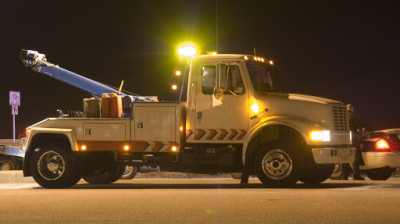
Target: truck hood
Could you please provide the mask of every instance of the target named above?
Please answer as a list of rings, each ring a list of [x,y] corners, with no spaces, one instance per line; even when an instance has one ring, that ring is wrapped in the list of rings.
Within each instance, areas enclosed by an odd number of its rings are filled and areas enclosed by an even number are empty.
[[[328,128],[332,127],[333,123],[333,108],[340,107],[342,112],[346,110],[344,104],[338,101],[320,97],[306,95],[300,94],[286,93],[270,93],[263,95],[259,95],[259,99],[268,110],[263,116],[271,117],[278,116],[283,116],[288,119],[303,120],[307,123],[313,123],[313,124],[321,127]]]
[[[303,101],[310,102],[318,103],[323,104],[337,103],[341,103],[341,102],[326,98],[314,96],[301,94],[289,93],[288,95],[288,99],[291,100]]]

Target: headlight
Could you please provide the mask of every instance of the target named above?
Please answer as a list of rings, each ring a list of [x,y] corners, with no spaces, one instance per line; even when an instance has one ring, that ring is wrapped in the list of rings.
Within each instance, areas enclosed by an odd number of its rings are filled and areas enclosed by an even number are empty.
[[[310,132],[310,140],[313,141],[320,141],[327,142],[331,141],[331,137],[330,132],[329,130],[323,130],[321,131],[314,131]]]

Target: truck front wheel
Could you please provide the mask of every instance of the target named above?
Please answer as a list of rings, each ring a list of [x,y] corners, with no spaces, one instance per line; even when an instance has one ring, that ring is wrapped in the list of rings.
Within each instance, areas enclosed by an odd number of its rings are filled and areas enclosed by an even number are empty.
[[[255,170],[258,177],[263,184],[267,186],[278,187],[283,187],[293,185],[298,181],[299,175],[303,172],[304,166],[300,154],[300,150],[295,150],[294,146],[285,145],[280,142],[273,142],[262,146],[256,155],[255,164]]]
[[[54,146],[43,146],[36,149],[35,150],[32,156],[32,160],[30,162],[30,169],[33,177],[37,183],[43,187],[48,188],[60,188],[69,187],[76,184],[81,178],[79,169],[76,161],[71,152],[67,151],[66,149]]]
[[[310,161],[310,164],[308,170],[299,180],[307,184],[318,184],[324,181],[329,178],[332,174],[335,168],[335,164],[316,164],[312,161]]]

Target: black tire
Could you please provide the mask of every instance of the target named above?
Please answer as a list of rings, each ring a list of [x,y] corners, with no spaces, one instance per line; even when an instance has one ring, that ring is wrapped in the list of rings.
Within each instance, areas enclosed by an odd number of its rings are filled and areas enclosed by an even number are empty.
[[[21,170],[22,166],[22,161],[18,159],[11,157],[1,157],[0,160],[0,170]]]
[[[136,176],[138,169],[137,167],[130,165],[125,165],[125,169],[123,174],[122,175],[120,179],[132,179]]]
[[[283,144],[280,142],[273,142],[264,145],[260,147],[256,154],[255,163],[255,171],[257,176],[264,185],[272,187],[285,187],[294,185],[298,180],[300,176],[304,171],[304,161],[302,158],[303,148],[300,146],[292,146]]]
[[[33,177],[38,184],[45,188],[64,188],[69,187],[76,184],[81,178],[81,174],[78,163],[76,159],[72,154],[72,152],[65,148],[49,145],[47,146],[42,146],[34,150],[30,163],[30,170]]]
[[[392,174],[395,170],[395,169],[387,167],[383,168],[382,168],[370,170],[366,170],[365,172],[369,179],[374,180],[386,180],[390,178]]]
[[[120,163],[112,163],[106,168],[100,169],[95,169],[90,172],[85,176],[82,178],[86,181],[91,184],[109,184],[114,182],[118,180],[123,174],[125,170],[125,165],[124,165]]]
[[[308,167],[306,172],[299,180],[307,184],[318,184],[324,181],[329,178],[332,174],[335,168],[335,164],[316,164],[312,161],[311,160],[309,167]]]

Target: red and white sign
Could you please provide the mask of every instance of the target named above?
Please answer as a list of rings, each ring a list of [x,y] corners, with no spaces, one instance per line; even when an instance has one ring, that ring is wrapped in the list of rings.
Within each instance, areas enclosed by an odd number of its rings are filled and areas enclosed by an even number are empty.
[[[18,106],[12,106],[12,112],[11,110],[12,114],[13,115],[18,115]]]

